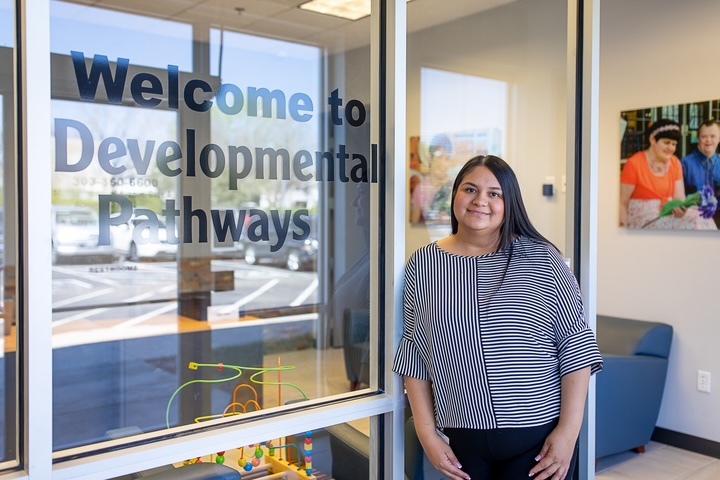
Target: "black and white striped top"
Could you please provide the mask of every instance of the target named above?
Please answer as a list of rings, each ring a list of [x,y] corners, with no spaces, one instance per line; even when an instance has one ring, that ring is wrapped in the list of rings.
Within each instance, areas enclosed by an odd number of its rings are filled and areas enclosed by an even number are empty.
[[[415,252],[406,265],[404,299],[404,333],[395,356],[393,371],[400,375],[432,381],[437,427],[486,429],[543,425],[558,417],[560,410],[560,378],[566,374],[591,365],[593,374],[602,368],[602,361],[594,335],[585,321],[580,291],[575,278],[559,254],[553,247],[521,236],[505,251],[479,256],[462,256],[449,253],[432,243]]]

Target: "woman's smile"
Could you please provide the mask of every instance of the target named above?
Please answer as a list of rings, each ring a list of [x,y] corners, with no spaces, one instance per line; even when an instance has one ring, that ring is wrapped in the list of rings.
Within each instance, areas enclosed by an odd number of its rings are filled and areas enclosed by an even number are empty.
[[[501,187],[493,173],[487,167],[481,166],[469,172],[465,177],[459,187],[455,197],[454,212],[458,222],[459,233],[474,231],[481,231],[494,234],[499,230],[504,218],[504,200]]]

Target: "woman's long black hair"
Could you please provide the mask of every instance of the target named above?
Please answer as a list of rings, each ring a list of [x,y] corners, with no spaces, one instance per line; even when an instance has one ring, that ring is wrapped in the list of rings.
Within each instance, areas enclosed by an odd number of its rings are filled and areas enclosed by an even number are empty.
[[[500,228],[500,237],[498,247],[498,252],[508,248],[517,237],[521,235],[552,246],[557,250],[555,246],[535,229],[530,220],[524,205],[517,177],[511,167],[501,158],[491,155],[472,157],[462,168],[456,177],[453,185],[451,207],[451,218],[452,234],[458,234],[458,221],[454,213],[454,203],[457,191],[466,176],[474,169],[481,166],[488,168],[499,182],[504,200],[504,220]]]

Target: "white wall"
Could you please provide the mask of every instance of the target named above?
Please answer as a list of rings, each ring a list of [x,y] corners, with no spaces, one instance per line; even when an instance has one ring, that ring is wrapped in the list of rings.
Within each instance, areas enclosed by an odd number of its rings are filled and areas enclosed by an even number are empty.
[[[528,212],[537,229],[565,252],[565,196],[559,190],[561,176],[565,175],[566,67],[566,0],[522,0],[408,36],[407,113],[407,136],[420,135],[420,68],[427,67],[506,81],[510,83],[507,152],[504,159],[512,166],[518,176]],[[449,234],[449,227],[430,232],[424,227],[407,223],[406,252],[407,256],[431,240]],[[550,198],[542,196],[542,185],[547,175],[556,177],[556,195]]]
[[[720,4],[717,0],[601,0],[600,125],[599,237],[598,248],[598,313],[644,320],[666,322],[674,326],[675,332],[667,384],[658,426],[713,441],[720,441],[720,326],[718,311],[720,300],[720,232],[693,232],[629,231],[617,228],[619,185],[619,118],[621,110],[720,98],[720,67],[717,36]],[[715,377],[714,390],[709,394],[696,391],[697,369],[709,370]]]

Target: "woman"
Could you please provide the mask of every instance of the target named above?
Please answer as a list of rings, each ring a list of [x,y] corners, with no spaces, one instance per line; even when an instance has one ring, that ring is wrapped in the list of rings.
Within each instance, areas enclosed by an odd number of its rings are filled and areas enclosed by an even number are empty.
[[[515,480],[525,477],[563,479],[574,466],[589,377],[603,366],[593,334],[585,321],[578,283],[555,247],[535,230],[528,218],[514,172],[500,157],[480,156],[470,160],[460,171],[452,187],[451,235],[418,250],[410,257],[405,274],[404,309],[404,333],[396,353],[393,371],[403,376],[419,440],[434,467],[452,480],[469,479]]]
[[[696,208],[677,207],[672,210],[672,216],[658,218],[663,205],[670,200],[686,200],[681,162],[674,154],[681,135],[679,124],[671,120],[661,119],[652,124],[646,132],[649,144],[648,148],[633,155],[628,159],[621,173],[619,222],[621,226],[634,228],[677,229],[716,229],[714,223],[700,217]]]

